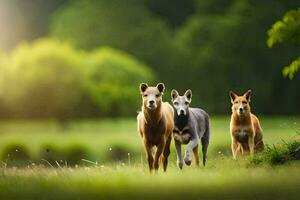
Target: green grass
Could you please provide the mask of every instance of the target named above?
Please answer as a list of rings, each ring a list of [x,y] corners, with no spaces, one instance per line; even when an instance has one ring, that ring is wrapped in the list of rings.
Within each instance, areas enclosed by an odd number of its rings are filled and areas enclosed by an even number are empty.
[[[104,120],[84,120],[72,121],[62,126],[58,123],[54,121],[0,121],[0,154],[5,161],[5,155],[2,155],[5,147],[11,143],[16,144],[22,144],[29,152],[33,160],[37,161],[43,158],[48,145],[62,152],[67,151],[75,146],[81,146],[85,148],[87,152],[87,156],[85,159],[96,161],[100,163],[105,163],[110,161],[112,153],[115,149],[121,149],[125,154],[130,153],[132,159],[140,161],[144,153],[140,137],[137,131],[135,119],[125,119],[111,120],[108,119]],[[282,139],[286,140],[295,135],[297,130],[300,131],[300,118],[294,117],[261,117],[261,121],[264,132],[264,139],[266,144],[274,144],[281,141]],[[227,156],[231,155],[230,146],[229,117],[213,117],[211,121],[211,141],[208,152],[209,157],[214,157],[223,154]],[[171,156],[175,160],[175,153],[173,148]]]
[[[102,120],[83,120],[73,121],[62,126],[54,121],[0,121],[0,151],[2,155],[10,144],[22,146],[30,155],[33,160],[21,168],[16,168],[10,158],[2,159],[2,165],[0,169],[0,199],[133,199],[164,199],[168,198],[177,199],[298,199],[298,192],[300,185],[300,161],[288,162],[281,166],[272,166],[267,164],[251,165],[247,156],[236,161],[231,160],[230,147],[229,117],[212,117],[212,123],[211,142],[209,148],[207,166],[198,168],[184,166],[183,172],[176,168],[176,155],[173,147],[171,152],[169,168],[167,174],[160,171],[156,174],[149,174],[140,137],[136,129],[136,123],[134,119]],[[262,126],[264,130],[264,141],[271,146],[275,144],[295,138],[296,133],[300,130],[300,117],[260,117]],[[48,147],[67,153],[74,150],[78,152],[87,151],[82,157],[97,163],[97,165],[83,162],[77,167],[70,167],[70,165],[60,161],[48,164],[40,160],[46,157],[45,151]],[[111,157],[116,149],[120,149],[125,152],[125,159],[119,162]],[[130,152],[130,163],[126,154]]]

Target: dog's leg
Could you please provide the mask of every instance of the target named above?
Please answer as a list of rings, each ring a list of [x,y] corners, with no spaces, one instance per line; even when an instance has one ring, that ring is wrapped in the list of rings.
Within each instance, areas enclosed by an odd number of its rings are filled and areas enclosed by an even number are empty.
[[[165,146],[165,142],[164,139],[157,145],[157,149],[155,153],[154,162],[154,168],[156,172],[159,168],[159,160],[161,155],[163,151]]]
[[[233,138],[232,137],[232,142],[231,146],[233,158],[235,161],[237,158],[237,154],[238,146],[237,141]]]
[[[206,163],[207,152],[208,146],[208,141],[204,138],[202,136],[201,140],[202,146],[203,162],[204,167]]]
[[[254,141],[254,137],[249,137],[248,139],[248,143],[251,157],[254,153],[254,149],[255,145]]]
[[[198,149],[198,145],[196,145],[193,150],[195,161],[197,167],[199,167],[199,160]]]
[[[242,144],[239,144],[239,149],[241,153],[242,156],[244,153],[244,148]]]
[[[190,142],[187,148],[185,153],[184,160],[187,166],[188,164],[188,167],[191,163],[191,157],[190,153],[192,150],[193,148],[194,150],[195,146],[199,144],[199,139],[196,135]]]
[[[183,165],[182,151],[181,144],[181,143],[175,140],[175,145],[177,156],[177,164],[180,169],[182,169]]]
[[[151,173],[153,169],[153,159],[152,150],[152,146],[149,144],[148,144],[146,140],[144,140],[144,144],[147,156],[148,163],[150,172]]]
[[[162,160],[163,164],[163,170],[165,171],[167,170],[168,162],[168,157],[170,153],[170,145],[172,137],[171,134],[170,135],[167,140],[166,142],[166,146],[165,144]]]

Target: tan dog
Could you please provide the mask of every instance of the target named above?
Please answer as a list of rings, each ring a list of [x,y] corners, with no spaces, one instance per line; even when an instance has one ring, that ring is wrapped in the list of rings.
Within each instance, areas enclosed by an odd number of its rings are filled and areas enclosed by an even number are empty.
[[[165,172],[168,164],[168,157],[170,153],[170,145],[172,137],[172,133],[174,126],[174,114],[173,109],[169,103],[162,101],[162,97],[165,87],[163,83],[159,83],[156,87],[148,87],[148,85],[143,82],[140,86],[140,91],[142,95],[143,100],[142,111],[138,114],[137,119],[138,125],[138,129],[142,137],[147,156],[149,167],[150,173],[154,169],[157,171],[159,167],[159,162],[160,156],[163,163],[163,168]],[[153,156],[152,150],[155,145],[157,149],[154,156],[154,159]]]
[[[251,113],[250,104],[249,106],[252,90],[248,90],[243,96],[239,96],[230,90],[229,94],[231,98],[232,106],[232,112],[230,126],[231,135],[232,141],[232,145],[231,145],[233,157],[235,159],[237,158],[237,154],[239,153],[243,154],[244,150],[249,151],[251,156],[255,152],[262,151],[264,148],[262,129],[258,119],[255,115]]]

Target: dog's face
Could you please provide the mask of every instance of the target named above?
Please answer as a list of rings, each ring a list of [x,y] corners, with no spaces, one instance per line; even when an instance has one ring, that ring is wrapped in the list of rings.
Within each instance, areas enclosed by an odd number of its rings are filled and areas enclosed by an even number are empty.
[[[244,116],[242,115],[249,114],[250,112],[250,105],[249,105],[251,97],[252,91],[250,90],[248,90],[244,95],[240,96],[231,91],[229,93],[231,99],[232,105],[232,112],[238,114],[240,116]]]
[[[177,91],[173,89],[171,93],[172,102],[174,107],[176,111],[178,116],[183,116],[187,115],[190,103],[191,103],[192,92],[189,88],[182,97],[181,97]]]
[[[140,90],[143,100],[143,106],[148,109],[150,110],[154,110],[159,106],[161,105],[163,92],[165,88],[164,84],[162,83],[157,84],[157,86],[153,87],[154,86],[149,86],[145,83],[141,83],[143,84],[140,84]]]

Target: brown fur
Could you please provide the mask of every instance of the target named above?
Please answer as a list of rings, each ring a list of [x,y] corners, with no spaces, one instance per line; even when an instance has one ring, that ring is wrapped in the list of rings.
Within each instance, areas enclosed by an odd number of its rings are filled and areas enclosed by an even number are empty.
[[[234,93],[230,90],[230,95],[232,103],[232,113],[231,118],[230,127],[232,142],[231,146],[232,150],[233,158],[236,159],[238,154],[242,154],[246,151],[250,151],[251,156],[254,152],[258,152],[264,150],[263,136],[263,132],[258,119],[255,115],[251,113],[251,109],[249,104],[251,95],[251,90],[248,90],[243,96],[239,96]],[[241,115],[238,110],[240,108],[244,109],[244,113]],[[245,134],[245,137],[242,135]]]
[[[170,145],[172,137],[172,133],[174,126],[174,122],[173,120],[174,116],[173,109],[170,104],[162,101],[162,97],[164,88],[164,84],[159,84],[155,87],[148,87],[147,84],[141,84],[140,87],[141,93],[143,97],[143,102],[142,111],[138,114],[137,119],[138,125],[138,129],[143,140],[144,145],[147,157],[150,173],[154,168],[157,172],[159,166],[160,157],[163,163],[163,168],[165,172],[168,164],[168,157],[170,153]],[[155,100],[157,105],[155,109],[151,109],[147,106],[150,97],[152,96]],[[152,150],[155,145],[157,149],[154,156]]]

